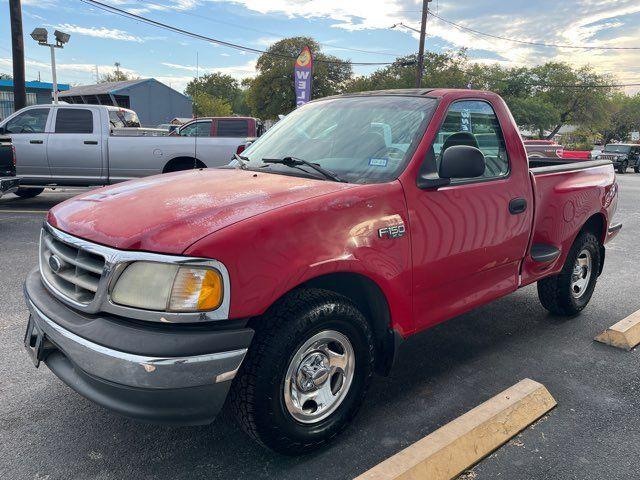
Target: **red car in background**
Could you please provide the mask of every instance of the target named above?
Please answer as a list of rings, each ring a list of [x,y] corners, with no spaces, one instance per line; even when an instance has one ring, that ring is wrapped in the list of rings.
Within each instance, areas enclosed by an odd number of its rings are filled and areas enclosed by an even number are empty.
[[[552,140],[522,140],[529,158],[563,158],[564,149],[563,146]]]

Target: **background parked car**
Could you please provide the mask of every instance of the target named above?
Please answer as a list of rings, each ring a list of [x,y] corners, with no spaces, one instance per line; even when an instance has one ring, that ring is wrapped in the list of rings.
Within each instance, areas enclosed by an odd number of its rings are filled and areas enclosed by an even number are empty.
[[[529,158],[563,158],[563,146],[551,140],[525,140],[523,141],[526,151]]]
[[[185,135],[167,137],[162,130],[141,128],[134,111],[111,106],[78,104],[33,105],[13,114],[0,124],[0,133],[11,137],[16,150],[17,173],[22,182],[16,194],[24,198],[34,197],[50,186],[90,186],[111,184],[134,178],[181,170],[221,166],[229,163],[234,154],[243,150],[249,138],[260,132],[255,119],[229,119],[226,123],[218,123],[215,119],[199,120],[186,125]],[[217,128],[217,136],[206,135],[213,128]],[[195,128],[202,132],[201,138],[195,138]]]
[[[624,174],[629,167],[633,167],[636,173],[640,173],[640,145],[636,144],[626,144],[618,143],[616,144],[607,144],[602,152],[596,156],[596,159],[604,159],[612,161],[616,169],[620,174]]]

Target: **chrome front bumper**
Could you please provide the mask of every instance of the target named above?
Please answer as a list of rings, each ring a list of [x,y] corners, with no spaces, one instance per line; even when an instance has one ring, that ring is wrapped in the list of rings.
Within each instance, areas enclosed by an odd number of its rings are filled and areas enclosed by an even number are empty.
[[[231,384],[244,358],[254,332],[246,328],[219,328],[217,323],[214,327],[161,326],[127,322],[115,317],[95,315],[91,316],[75,311],[52,296],[41,282],[39,272],[33,271],[27,278],[24,291],[31,318],[24,342],[31,354],[36,351],[35,359],[36,367],[41,359],[53,373],[78,393],[99,404],[124,415],[150,422],[188,425],[209,423],[214,419],[224,403]],[[35,345],[42,348],[29,349]]]
[[[233,379],[247,351],[246,348],[233,351],[191,356],[167,358],[136,355],[111,349],[89,341],[63,328],[44,315],[29,299],[28,306],[37,327],[70,361],[92,376],[122,385],[141,388],[185,388],[223,382]]]

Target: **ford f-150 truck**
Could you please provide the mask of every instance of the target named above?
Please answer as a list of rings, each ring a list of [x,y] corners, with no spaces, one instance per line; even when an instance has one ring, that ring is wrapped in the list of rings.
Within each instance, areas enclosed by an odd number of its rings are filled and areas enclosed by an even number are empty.
[[[494,93],[473,90],[413,89],[345,95],[313,101],[299,108],[275,125],[226,168],[193,170],[137,180],[83,194],[51,209],[40,234],[40,266],[26,278],[25,293],[30,315],[24,342],[36,366],[43,360],[52,372],[80,394],[114,411],[146,421],[192,424],[211,422],[227,398],[245,432],[264,445],[288,454],[314,450],[337,436],[356,414],[374,372],[388,373],[403,339],[537,281],[541,304],[555,315],[575,316],[588,304],[605,263],[605,245],[622,227],[614,222],[618,190],[611,161],[568,162],[540,159],[530,166],[517,128],[504,101]]]
[[[175,137],[166,135],[166,131],[136,128],[139,124],[136,113],[131,110],[113,106],[58,104],[30,106],[17,112],[0,123],[0,135],[10,136],[16,149],[17,173],[21,180],[21,186],[15,194],[24,198],[34,197],[42,192],[44,187],[67,186],[97,186],[117,183],[129,179],[188,169],[219,166],[228,164],[234,154],[243,149],[248,139],[239,132],[235,135],[198,138],[197,131],[192,135]]]

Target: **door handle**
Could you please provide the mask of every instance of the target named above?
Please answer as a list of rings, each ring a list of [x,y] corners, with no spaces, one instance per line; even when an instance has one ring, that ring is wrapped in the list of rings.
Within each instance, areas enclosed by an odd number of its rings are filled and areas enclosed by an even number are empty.
[[[30,140],[29,143],[32,144],[43,144],[43,140]]]
[[[98,143],[97,141],[93,140],[85,140],[84,143],[86,145],[97,145]]]
[[[525,211],[527,207],[527,203],[526,199],[522,198],[513,198],[509,203],[509,212],[513,215],[519,214],[524,212]]]

